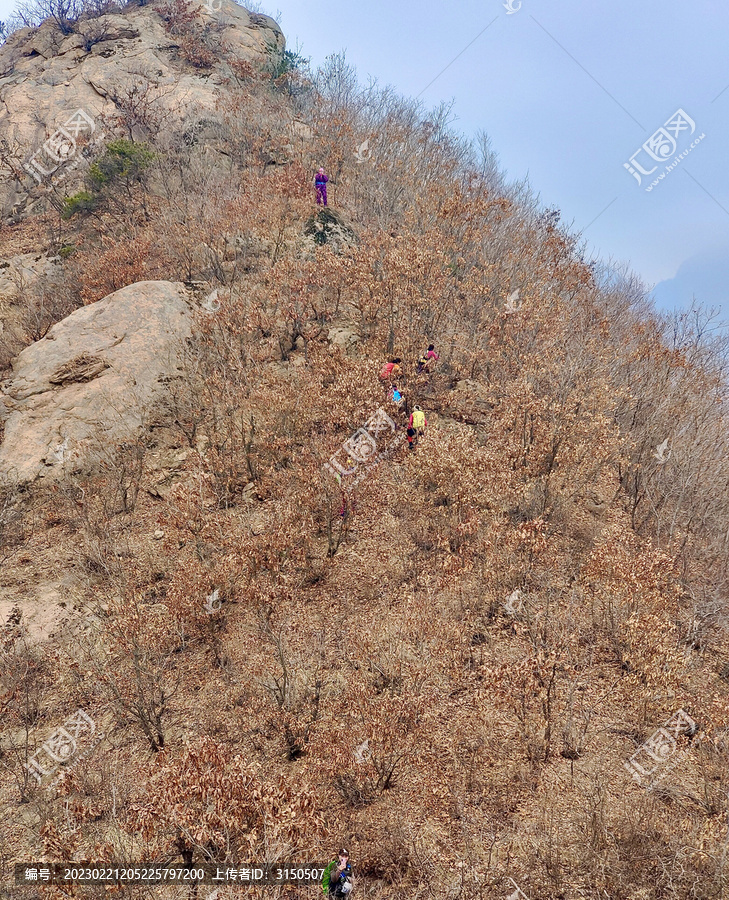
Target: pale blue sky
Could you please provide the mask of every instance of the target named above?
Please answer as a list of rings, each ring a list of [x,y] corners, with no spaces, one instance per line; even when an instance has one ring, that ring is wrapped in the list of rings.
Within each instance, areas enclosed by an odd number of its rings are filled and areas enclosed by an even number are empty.
[[[278,15],[289,45],[319,65],[329,54],[344,50],[364,81],[369,76],[431,106],[454,99],[455,129],[469,136],[485,129],[510,180],[527,176],[545,205],[559,207],[564,221],[585,234],[591,254],[629,262],[650,286],[663,281],[655,296],[665,305],[688,304],[693,293],[702,302],[721,305],[729,319],[729,180],[726,167],[729,144],[729,3],[725,0],[648,0],[601,0],[587,4],[573,0],[508,0],[518,11],[508,15],[504,0],[462,0],[448,5],[431,0],[349,2],[341,0],[264,0],[264,10]],[[677,146],[665,162],[655,162],[643,150],[636,160],[655,177],[700,135],[706,136],[648,193],[651,177],[643,176],[641,187],[623,165],[680,108],[695,122],[695,133],[674,130]],[[6,18],[14,3],[0,0],[0,19]]]

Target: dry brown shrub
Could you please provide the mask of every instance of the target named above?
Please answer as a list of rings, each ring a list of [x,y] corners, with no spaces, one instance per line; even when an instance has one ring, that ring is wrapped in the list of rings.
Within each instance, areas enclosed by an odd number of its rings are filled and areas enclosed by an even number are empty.
[[[215,52],[207,45],[203,39],[193,34],[187,34],[182,37],[180,43],[180,49],[183,56],[193,67],[200,69],[209,69],[214,66],[218,58]]]
[[[167,32],[174,35],[182,35],[190,33],[199,16],[199,12],[189,0],[167,0],[157,8],[163,21],[164,27]]]
[[[84,254],[83,261],[78,264],[81,297],[85,305],[95,302],[128,285],[155,277],[159,273],[160,261],[152,238],[141,235],[136,237],[102,238],[102,250],[97,254]]]

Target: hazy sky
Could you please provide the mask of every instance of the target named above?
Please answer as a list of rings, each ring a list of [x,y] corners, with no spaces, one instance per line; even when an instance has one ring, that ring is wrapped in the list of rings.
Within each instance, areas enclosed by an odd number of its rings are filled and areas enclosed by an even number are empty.
[[[673,0],[640,2],[624,0],[461,0],[449,4],[428,0],[305,0],[264,0],[264,11],[277,15],[290,46],[319,65],[329,54],[344,50],[364,81],[369,75],[430,106],[454,99],[455,129],[469,136],[482,129],[488,133],[510,180],[527,176],[545,205],[559,207],[564,220],[584,234],[592,254],[629,262],[649,285],[658,284],[656,299],[664,305],[686,304],[694,294],[702,302],[721,305],[729,319],[729,180],[726,167],[729,144],[729,0]],[[0,0],[0,19],[6,18],[14,2]],[[642,183],[624,167],[631,164]]]
[[[329,53],[344,50],[364,80],[369,75],[431,105],[455,99],[456,129],[469,136],[482,129],[488,133],[510,179],[526,176],[545,204],[560,207],[564,219],[585,235],[592,253],[628,261],[649,285],[664,281],[655,296],[666,305],[686,304],[694,293],[702,301],[729,307],[729,181],[726,170],[729,141],[729,6],[728,0],[669,0],[662,2],[627,0],[509,0],[516,12],[508,13],[504,0],[463,0],[449,4],[428,0],[349,2],[333,0],[266,0],[268,13],[279,13],[289,46],[320,64]],[[632,159],[642,185],[623,165]],[[688,149],[686,156],[667,174],[665,168]],[[665,177],[650,191],[645,190],[662,172]],[[687,115],[675,120],[678,109]]]

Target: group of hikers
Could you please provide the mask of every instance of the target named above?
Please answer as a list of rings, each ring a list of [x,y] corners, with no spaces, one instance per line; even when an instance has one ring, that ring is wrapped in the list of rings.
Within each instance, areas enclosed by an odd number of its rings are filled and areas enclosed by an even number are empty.
[[[408,417],[407,424],[407,437],[410,450],[414,450],[418,440],[423,434],[428,423],[422,408],[418,405],[413,406],[412,413],[409,409],[409,402],[400,387],[403,377],[402,360],[398,356],[389,360],[383,367],[379,376],[384,385],[390,384],[387,390],[387,398],[401,411]],[[440,359],[432,343],[417,361],[416,374],[429,373],[431,365]]]
[[[379,376],[385,387],[388,400],[407,417],[407,437],[409,450],[414,451],[419,438],[423,435],[428,423],[422,408],[415,404],[410,412],[408,400],[401,389],[403,378],[402,359],[397,357],[389,360],[383,367]],[[324,168],[320,167],[314,177],[314,181],[317,205],[327,206],[327,185],[329,178],[326,174]],[[427,349],[419,358],[416,365],[416,374],[429,373],[431,365],[438,361],[440,357],[431,343]],[[343,489],[340,516],[345,522],[354,510],[355,505],[354,498],[349,499]]]
[[[386,361],[381,370],[379,376],[389,400],[406,419],[407,427],[400,422],[400,427],[406,427],[406,431],[409,451],[414,451],[418,441],[423,435],[429,423],[420,405],[415,404],[410,412],[408,399],[398,385],[402,385],[404,377],[401,358],[396,357]],[[342,487],[339,515],[343,522],[347,523],[350,517],[356,510],[356,499],[352,492],[348,492]],[[438,361],[439,357],[432,343],[419,358],[416,365],[416,374],[429,373],[434,362]]]
[[[397,384],[403,377],[401,361],[399,357],[390,360],[385,364],[380,374],[380,379],[385,383],[389,383],[387,394],[389,400],[394,403],[398,410],[404,409],[406,417],[408,413],[408,402]],[[428,423],[420,406],[415,405],[408,419],[407,434],[409,449],[414,450],[418,437],[422,436]],[[327,184],[329,179],[322,166],[316,173],[314,179],[317,205],[327,206]],[[417,360],[416,374],[430,371],[430,364],[438,361],[439,357],[433,344],[429,344],[427,351]],[[341,514],[344,518],[346,504],[343,503],[343,510]]]

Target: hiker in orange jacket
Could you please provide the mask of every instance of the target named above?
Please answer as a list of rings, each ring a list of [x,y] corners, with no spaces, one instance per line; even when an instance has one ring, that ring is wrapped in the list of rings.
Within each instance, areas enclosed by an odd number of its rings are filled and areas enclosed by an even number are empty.
[[[384,381],[392,383],[402,376],[401,359],[399,358],[393,358],[384,365],[380,373],[379,377]]]

